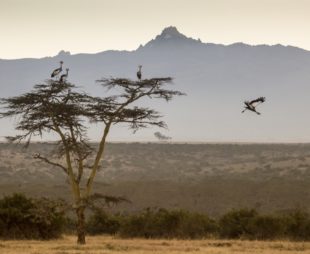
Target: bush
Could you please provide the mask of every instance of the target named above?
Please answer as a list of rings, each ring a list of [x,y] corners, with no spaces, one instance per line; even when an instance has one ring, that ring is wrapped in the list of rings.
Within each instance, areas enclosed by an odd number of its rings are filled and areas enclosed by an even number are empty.
[[[290,213],[282,214],[260,215],[256,210],[248,209],[233,210],[223,215],[217,220],[210,219],[206,214],[197,213],[181,210],[151,209],[146,209],[139,213],[132,215],[110,215],[100,210],[96,210],[92,216],[90,216],[86,224],[87,232],[92,235],[101,234],[118,234],[122,237],[167,238],[192,239],[198,239],[217,236],[230,239],[269,240],[284,238],[294,240],[310,240],[310,216],[307,212],[300,210],[296,210]],[[22,194],[15,194],[0,199],[0,238],[5,239],[38,239],[45,240],[60,237],[63,232],[72,233],[76,230],[76,221],[72,219],[64,217],[64,213],[60,208],[61,203],[47,199],[31,199],[26,197]]]
[[[219,221],[220,231],[220,236],[224,238],[246,238],[250,236],[253,229],[250,224],[253,223],[253,219],[257,216],[257,212],[253,209],[243,209],[239,210],[234,210],[225,214],[221,217]]]
[[[250,225],[249,226],[250,230],[249,234],[245,236],[249,239],[268,240],[283,238],[285,235],[286,226],[284,221],[282,217],[269,215],[257,215],[250,221]]]
[[[309,215],[307,212],[300,210],[296,210],[285,216],[284,217],[286,228],[286,234],[290,239],[295,240],[310,240],[310,220]]]
[[[63,233],[73,235],[71,234],[76,234],[77,226],[77,222],[76,218],[73,217],[75,216],[70,215],[72,216],[66,216],[64,220],[64,224],[63,225],[64,229]]]
[[[100,210],[96,210],[94,214],[90,217],[87,223],[87,232],[92,235],[101,234],[115,234],[119,231],[121,222],[120,223],[121,217],[114,215],[110,215],[110,216],[106,213]]]
[[[36,200],[28,198],[22,194],[14,194],[11,196],[7,196],[0,200],[0,237],[7,239],[51,239],[60,237],[63,229],[64,216],[62,211],[59,211],[55,202],[45,199],[40,199]]]
[[[125,219],[120,228],[120,235],[124,237],[134,237],[157,238],[190,238],[188,239],[202,238],[215,233],[217,228],[216,223],[206,215],[191,213],[181,210],[170,211],[163,209],[155,210],[147,209],[139,215],[132,215]]]
[[[208,217],[207,215],[196,213],[192,213],[186,212],[186,215],[180,226],[180,231],[182,234],[182,238],[189,238],[193,239],[209,237],[217,234],[218,230],[218,226],[216,222]]]
[[[220,232],[220,236],[226,238],[234,238],[266,240],[270,240],[284,238],[295,240],[306,240],[310,239],[310,220],[308,214],[299,210],[289,214],[281,215],[260,215],[254,210],[242,209],[240,210],[236,210],[229,212],[222,216],[219,222]]]

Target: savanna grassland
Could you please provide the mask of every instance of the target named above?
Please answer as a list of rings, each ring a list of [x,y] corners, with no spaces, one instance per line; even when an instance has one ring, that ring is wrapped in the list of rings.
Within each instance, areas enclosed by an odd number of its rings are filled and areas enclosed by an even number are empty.
[[[47,241],[0,241],[0,253],[11,254],[92,254],[131,253],[144,254],[159,253],[164,254],[168,253],[175,254],[187,253],[188,254],[195,253],[200,254],[204,253],[213,254],[226,254],[230,253],[239,254],[251,253],[272,254],[291,254],[295,253],[306,254],[310,253],[310,243],[300,242],[278,241],[264,241],[208,240],[164,240],[126,239],[122,239],[106,236],[87,237],[88,244],[84,246],[80,246],[76,245],[74,236],[66,236],[59,240]]]
[[[302,208],[309,212],[310,208],[310,144],[183,144],[161,143],[108,143],[106,155],[95,183],[95,192],[123,196],[132,201],[110,208],[109,212],[136,213],[148,207],[157,207],[169,209],[182,209],[205,213],[215,218],[232,209],[253,208],[262,213],[289,211],[296,208]],[[178,240],[156,239],[122,239],[110,236],[87,236],[87,246],[77,246],[76,237],[65,235],[60,240],[40,241],[21,240],[17,241],[0,241],[0,253],[7,254],[78,254],[87,253],[91,254],[104,253],[200,253],[221,254],[236,253],[260,253],[265,254],[282,253],[310,253],[310,242],[226,240]],[[11,145],[2,143],[0,147],[0,195],[4,196],[16,192],[24,193],[28,196],[71,199],[70,190],[61,171],[32,158],[33,153],[49,154],[57,161],[54,143],[36,143],[25,149],[21,146]]]
[[[217,216],[224,213],[233,208],[255,208],[262,212],[274,212],[299,208],[310,209],[310,144],[185,144],[163,143],[108,143],[106,154],[95,182],[95,192],[123,196],[131,200],[131,203],[125,203],[111,209],[118,211],[133,212],[140,211],[147,207],[157,207],[171,209],[183,209],[207,213],[211,216]],[[59,169],[43,163],[32,158],[32,154],[39,152],[44,155],[49,154],[53,160],[57,161],[56,146],[51,143],[34,143],[27,150],[20,146],[2,143],[0,147],[0,194],[5,195],[15,192],[22,192],[29,196],[71,199],[69,187],[63,174]]]

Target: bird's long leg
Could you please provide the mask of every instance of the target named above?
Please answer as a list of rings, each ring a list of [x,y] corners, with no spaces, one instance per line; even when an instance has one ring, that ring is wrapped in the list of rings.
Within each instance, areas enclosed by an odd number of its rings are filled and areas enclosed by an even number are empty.
[[[261,114],[257,111],[256,110],[255,106],[252,110],[254,112],[259,115]]]

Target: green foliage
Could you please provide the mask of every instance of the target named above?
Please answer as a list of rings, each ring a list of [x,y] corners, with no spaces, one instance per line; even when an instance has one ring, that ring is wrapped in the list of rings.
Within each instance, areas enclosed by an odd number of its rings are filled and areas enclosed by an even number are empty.
[[[296,210],[285,216],[283,217],[286,227],[286,234],[290,239],[295,240],[309,240],[310,238],[310,218],[309,213],[306,212],[302,210]]]
[[[75,218],[74,218],[71,213],[71,215],[70,216],[66,216],[64,220],[63,229],[64,227],[64,232],[65,234],[69,234],[72,235],[76,233],[77,222]]]
[[[255,209],[245,209],[233,210],[224,214],[217,220],[210,219],[206,214],[192,212],[181,210],[151,209],[146,209],[140,213],[126,216],[122,215],[110,215],[99,210],[88,220],[88,232],[91,234],[118,234],[122,237],[164,238],[197,239],[212,237],[218,237],[230,239],[269,240],[279,239],[306,240],[310,240],[310,215],[304,211],[296,210],[294,212],[283,214],[259,214]]]
[[[260,215],[254,210],[244,209],[239,210],[234,210],[223,215],[219,221],[220,236],[224,238],[234,238],[268,240],[279,239],[284,238],[294,240],[310,240],[310,218],[309,214],[301,210],[295,210],[294,212],[286,214]]]
[[[257,216],[257,212],[255,210],[251,209],[252,210],[246,209],[242,209],[240,210],[234,210],[227,213],[221,217],[219,221],[220,229],[220,233],[221,237],[228,238],[239,238],[246,237],[251,234],[251,228],[253,221],[256,217]]]
[[[63,229],[64,216],[62,211],[58,210],[57,205],[55,202],[45,199],[40,199],[36,200],[28,198],[22,194],[14,194],[10,196],[7,196],[0,200],[0,238],[11,239],[50,239],[60,237]]]
[[[303,240],[310,240],[310,215],[306,212],[302,210],[295,210],[289,213],[273,214],[259,214],[255,209],[247,209],[233,210],[226,213],[216,220],[210,218],[205,214],[198,213],[181,210],[151,209],[148,208],[139,213],[130,215],[110,214],[102,210],[98,209],[90,216],[87,222],[87,232],[92,235],[104,234],[117,235],[124,237],[160,238],[197,239],[212,237],[218,237],[230,239],[271,240],[278,239]],[[62,209],[61,203],[47,199],[34,199],[28,198],[22,194],[14,194],[0,199],[0,238],[5,239],[38,239],[45,240],[60,237],[63,232],[70,233],[75,232],[76,221],[69,217],[64,217],[64,212]]]
[[[87,223],[87,232],[92,235],[103,234],[115,234],[119,231],[121,223],[121,217],[114,215],[109,215],[103,211],[101,210],[96,210],[92,216],[89,219]]]
[[[251,220],[250,225],[250,232],[251,233],[246,236],[248,239],[269,240],[273,240],[274,239],[283,238],[285,235],[286,226],[285,222],[282,217],[277,216],[273,215],[257,215]]]
[[[216,223],[206,215],[191,213],[181,210],[170,211],[163,209],[155,210],[147,209],[140,214],[129,216],[122,225],[120,229],[120,235],[124,237],[134,237],[157,238],[188,238],[192,239],[206,237],[216,232]]]

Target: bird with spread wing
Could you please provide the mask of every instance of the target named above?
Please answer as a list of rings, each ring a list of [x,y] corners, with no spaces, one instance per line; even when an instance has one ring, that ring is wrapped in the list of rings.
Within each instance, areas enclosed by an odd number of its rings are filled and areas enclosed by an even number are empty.
[[[256,107],[260,104],[266,101],[265,97],[260,97],[256,99],[251,101],[246,101],[244,102],[245,106],[245,109],[241,112],[243,113],[247,110],[249,110],[256,113],[256,114],[260,115],[261,113],[256,111]]]

